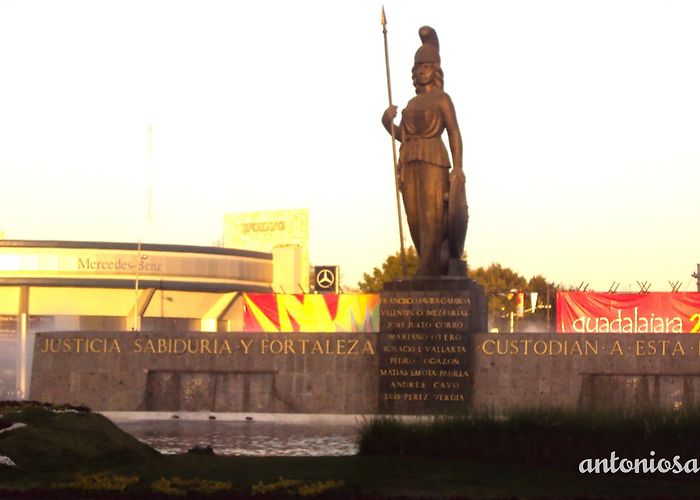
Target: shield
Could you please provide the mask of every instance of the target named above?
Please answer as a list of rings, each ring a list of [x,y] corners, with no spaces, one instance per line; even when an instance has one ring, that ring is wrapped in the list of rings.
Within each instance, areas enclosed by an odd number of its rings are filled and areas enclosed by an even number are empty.
[[[448,220],[447,218],[448,230],[450,257],[460,259],[463,253],[468,223],[468,211],[464,178],[462,176],[462,182],[457,178],[451,178],[448,202]]]

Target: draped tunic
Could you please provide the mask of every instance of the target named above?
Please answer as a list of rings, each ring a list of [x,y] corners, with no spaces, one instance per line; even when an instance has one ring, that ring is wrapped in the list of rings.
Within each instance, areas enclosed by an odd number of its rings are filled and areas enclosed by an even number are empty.
[[[402,112],[402,118],[400,126],[401,135],[400,160],[403,164],[413,161],[421,161],[447,168],[451,167],[447,150],[441,136],[445,128],[444,118],[437,103],[442,99],[450,100],[449,96],[440,89],[432,89],[431,95],[419,95],[410,100],[406,107]]]

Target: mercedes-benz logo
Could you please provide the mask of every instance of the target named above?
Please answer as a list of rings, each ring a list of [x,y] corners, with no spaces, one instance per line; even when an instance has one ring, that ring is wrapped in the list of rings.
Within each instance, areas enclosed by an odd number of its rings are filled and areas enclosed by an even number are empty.
[[[335,278],[334,274],[331,270],[327,269],[323,269],[317,274],[316,281],[318,285],[324,288],[330,288],[335,283]]]

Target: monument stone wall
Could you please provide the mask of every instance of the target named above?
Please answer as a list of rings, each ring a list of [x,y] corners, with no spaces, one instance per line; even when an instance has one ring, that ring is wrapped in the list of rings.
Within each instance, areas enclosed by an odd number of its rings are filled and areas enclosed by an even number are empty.
[[[30,398],[37,400],[86,405],[96,410],[131,411],[205,411],[361,414],[390,413],[394,414],[447,413],[468,407],[499,410],[517,407],[686,407],[700,404],[700,336],[685,334],[475,334],[434,324],[425,340],[401,334],[400,328],[391,333],[225,333],[191,332],[156,333],[140,332],[59,332],[36,334]],[[390,372],[383,371],[392,357],[403,358]],[[437,401],[424,407],[416,406],[422,401]],[[391,394],[391,404],[387,404],[386,394]]]
[[[306,333],[283,334],[243,333],[175,332],[170,334],[139,332],[83,332],[40,333],[36,335],[31,390],[31,399],[86,405],[95,410],[132,411],[197,411],[319,413],[371,413],[375,411],[377,398],[376,375],[377,371],[376,334]]]
[[[564,334],[551,333],[547,334],[481,334],[473,336],[473,344],[475,364],[473,371],[474,403],[476,407],[499,409],[536,406],[612,408],[619,407],[669,407],[694,406],[700,403],[700,337],[689,334]]]

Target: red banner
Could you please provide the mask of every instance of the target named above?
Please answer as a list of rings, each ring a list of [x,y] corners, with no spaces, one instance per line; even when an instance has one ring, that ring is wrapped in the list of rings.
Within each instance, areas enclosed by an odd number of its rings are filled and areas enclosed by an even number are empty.
[[[562,333],[700,333],[700,292],[656,292],[629,294],[581,292],[557,292],[557,331]]]

